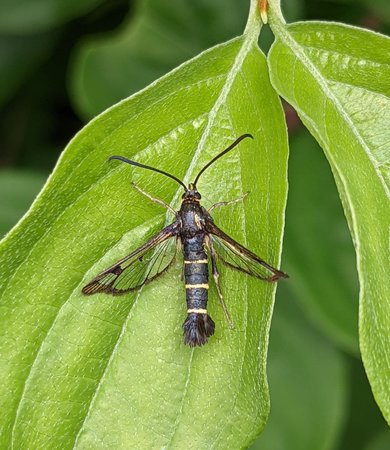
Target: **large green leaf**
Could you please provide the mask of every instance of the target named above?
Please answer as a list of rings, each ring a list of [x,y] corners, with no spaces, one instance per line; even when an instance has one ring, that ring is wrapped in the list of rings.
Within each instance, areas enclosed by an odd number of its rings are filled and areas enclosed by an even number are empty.
[[[268,369],[272,405],[269,421],[263,433],[250,450],[328,450],[335,449],[345,423],[349,393],[347,388],[348,372],[343,356],[305,320],[300,309],[296,306],[290,283],[279,287],[275,306],[270,337]]]
[[[387,430],[379,432],[378,433],[375,437],[368,445],[364,447],[364,450],[386,450],[389,448],[390,444],[390,432],[387,428]]]
[[[349,399],[348,406],[348,417],[344,428],[344,432],[339,447],[341,449],[345,448],[358,449],[366,449],[366,445],[377,435],[379,431],[390,431],[376,403],[361,360],[349,356],[349,359],[345,358],[348,363],[348,373],[349,371],[348,384]]]
[[[285,267],[291,277],[291,286],[305,311],[335,343],[344,349],[354,353],[358,353],[358,287],[355,258],[352,242],[330,169],[320,147],[307,131],[290,138],[289,181],[289,198],[286,213],[287,219],[286,224],[284,257]]]
[[[179,263],[162,278],[133,294],[118,298],[102,294],[84,298],[80,293],[82,286],[102,269],[134,248],[172,219],[160,207],[145,200],[132,189],[129,180],[134,179],[145,189],[178,208],[180,191],[171,180],[123,165],[105,163],[109,155],[119,153],[168,170],[188,183],[203,164],[240,134],[251,131],[255,140],[242,142],[239,149],[206,173],[199,186],[206,205],[251,191],[244,204],[220,211],[214,217],[224,229],[275,265],[279,266],[286,191],[287,138],[280,103],[268,80],[266,61],[256,46],[258,22],[246,36],[218,46],[179,68],[140,93],[113,107],[86,126],[70,143],[50,180],[26,217],[1,244],[1,397],[2,448],[7,448],[12,440],[14,448],[220,448],[243,447],[255,437],[264,426],[269,411],[269,397],[265,371],[268,337],[275,285],[258,281],[229,270],[221,272],[222,287],[237,328],[229,330],[212,288],[209,309],[217,324],[216,334],[205,348],[190,349],[182,344],[181,327],[185,314],[184,291]]]
[[[390,133],[390,98],[389,69],[390,39],[372,32],[337,24],[309,23],[286,26],[278,18],[273,0],[270,21],[277,39],[269,55],[272,82],[277,89],[297,110],[305,124],[323,147],[332,169],[355,245],[360,286],[360,345],[364,363],[375,397],[385,417],[390,421],[390,278],[389,237],[390,215],[389,189]]]

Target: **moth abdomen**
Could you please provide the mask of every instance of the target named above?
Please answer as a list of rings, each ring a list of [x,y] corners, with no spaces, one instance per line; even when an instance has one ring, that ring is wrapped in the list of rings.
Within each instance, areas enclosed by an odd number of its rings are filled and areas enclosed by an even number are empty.
[[[204,234],[200,233],[189,239],[183,238],[184,260],[184,273],[186,294],[187,312],[187,317],[183,325],[184,339],[184,343],[192,347],[201,346],[208,342],[208,337],[214,334],[215,325],[213,321],[207,313],[208,289],[209,289],[208,278],[208,258],[204,248]]]

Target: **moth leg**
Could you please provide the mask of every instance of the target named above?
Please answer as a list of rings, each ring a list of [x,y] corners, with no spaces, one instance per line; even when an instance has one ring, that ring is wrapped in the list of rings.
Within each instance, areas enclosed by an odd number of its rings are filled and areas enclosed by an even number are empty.
[[[210,212],[214,209],[219,208],[217,207],[227,206],[235,203],[242,202],[249,193],[248,191],[241,196],[235,199],[228,201],[217,202],[208,209],[208,212]]]
[[[228,323],[228,326],[232,329],[234,328],[234,324],[232,320],[223,297],[221,288],[219,282],[219,274],[216,263],[216,254],[212,244],[211,239],[208,238],[206,242],[210,250],[210,254],[212,273],[216,287],[219,299],[226,319]]]
[[[142,189],[134,182],[132,182],[133,187],[140,193],[149,199],[153,202],[162,206],[170,211],[176,216],[176,211],[170,206],[163,201],[152,196]]]

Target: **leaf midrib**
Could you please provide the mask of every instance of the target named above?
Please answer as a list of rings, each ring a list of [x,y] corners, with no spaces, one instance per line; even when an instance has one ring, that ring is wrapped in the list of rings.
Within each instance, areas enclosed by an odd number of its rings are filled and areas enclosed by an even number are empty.
[[[229,93],[237,75],[247,55],[252,48],[253,43],[253,39],[246,39],[238,52],[230,70],[227,74],[225,83],[219,96],[209,114],[209,119],[195,152],[189,167],[184,176],[183,181],[186,183],[190,176],[194,171],[211,130],[212,126],[220,108],[224,103]],[[73,448],[76,448],[83,430],[86,422],[91,413],[92,409],[110,366],[111,362],[116,354],[117,349],[127,328],[127,326],[131,319],[133,307],[137,303],[142,291],[142,287],[138,292],[135,300],[124,323],[116,344],[108,361],[107,365],[99,383],[91,400],[90,405],[84,419],[76,436]],[[189,359],[187,375],[184,384],[184,389],[179,412],[173,431],[166,448],[170,447],[180,423],[180,418],[182,413],[185,400],[190,382],[190,376],[194,350],[191,350]],[[174,195],[170,204],[172,206],[176,203],[181,192],[180,187]],[[170,219],[167,212],[166,223]]]
[[[220,95],[211,111],[208,123],[204,131],[193,158],[184,178],[185,184],[193,173],[198,162],[206,141],[210,133],[214,120],[217,115],[220,108],[224,103],[238,74],[239,74],[243,64],[250,51],[256,46],[257,33],[257,29],[253,28],[244,37],[243,44],[239,51],[226,80],[226,85],[224,86]],[[177,418],[173,432],[166,448],[169,449],[174,439],[176,432],[180,425],[180,417],[182,413],[185,398],[188,392],[188,388],[191,371],[191,366],[193,359],[193,350],[191,354],[185,387],[182,398],[180,413]],[[245,227],[245,214],[242,214],[243,222],[243,231],[244,239],[246,238]],[[243,367],[245,352],[243,352],[241,364],[241,372]],[[248,306],[246,302],[245,321],[247,321]],[[178,189],[173,201],[177,199],[180,194],[180,190]],[[234,409],[238,394],[237,390],[233,404]],[[240,172],[242,172],[241,159],[240,160]],[[248,342],[245,336],[245,345]],[[217,443],[217,437],[214,443]],[[246,333],[246,325],[245,330]]]
[[[189,178],[194,172],[194,171],[211,130],[215,119],[221,106],[223,105],[237,76],[240,72],[242,66],[248,54],[253,48],[257,36],[255,32],[246,34],[243,44],[238,53],[228,74],[225,85],[222,90],[220,95],[210,113],[208,123],[203,133],[190,165],[183,179],[184,183],[188,182]],[[182,414],[185,398],[187,396],[194,350],[192,350],[188,365],[188,371],[182,398],[180,411],[175,424],[173,432],[166,447],[168,450],[173,441],[176,433],[180,425],[180,418]],[[180,194],[181,190],[179,188],[173,198],[173,202],[176,201]],[[243,234],[246,238],[245,227],[243,227]],[[243,213],[243,221],[245,222],[245,216]],[[247,309],[245,316],[247,321]],[[242,369],[243,362],[242,360],[241,369]],[[243,361],[244,359],[244,353],[243,354]]]

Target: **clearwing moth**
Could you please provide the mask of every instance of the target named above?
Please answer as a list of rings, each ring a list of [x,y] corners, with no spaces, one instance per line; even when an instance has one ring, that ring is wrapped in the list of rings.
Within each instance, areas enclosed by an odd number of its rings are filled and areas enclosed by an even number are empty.
[[[216,260],[229,267],[268,282],[275,282],[282,278],[288,278],[287,274],[273,267],[258,256],[238,243],[217,227],[210,214],[211,209],[241,201],[243,197],[227,202],[218,202],[207,211],[200,203],[201,196],[197,189],[197,182],[206,169],[222,156],[234,148],[245,138],[254,138],[249,134],[243,134],[202,168],[193,182],[187,186],[180,180],[167,172],[133,161],[121,156],[111,156],[109,160],[119,160],[134,166],[154,171],[173,179],[184,188],[180,210],[176,211],[162,201],[154,198],[135,185],[136,189],[151,200],[165,207],[175,214],[175,221],[150,238],[147,242],[119,261],[99,274],[82,289],[83,294],[90,295],[102,292],[113,295],[121,295],[135,290],[165,274],[173,263],[178,248],[182,248],[184,259],[184,275],[187,309],[187,317],[183,324],[184,343],[192,347],[204,345],[208,342],[208,338],[214,334],[215,324],[207,311],[208,291],[209,262],[221,305],[229,325],[233,325],[224,300],[219,282],[219,274]]]

